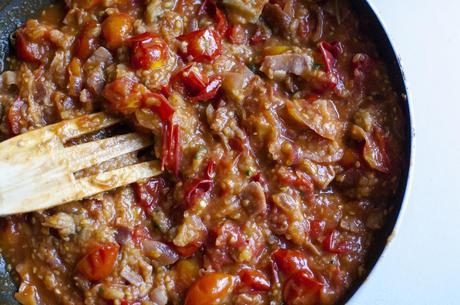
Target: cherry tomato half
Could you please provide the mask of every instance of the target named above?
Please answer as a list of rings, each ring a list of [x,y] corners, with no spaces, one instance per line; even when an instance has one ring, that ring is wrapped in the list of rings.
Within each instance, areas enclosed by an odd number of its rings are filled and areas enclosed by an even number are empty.
[[[243,269],[238,272],[242,285],[249,288],[252,290],[257,291],[269,291],[270,289],[270,282],[268,278],[265,274],[260,271],[253,269]]]
[[[130,63],[132,68],[137,69],[154,69],[163,66],[166,60],[167,56],[167,51],[168,47],[166,43],[162,38],[157,35],[152,33],[147,32],[133,37],[129,40],[131,44],[131,52]]]
[[[221,37],[219,33],[212,29],[206,28],[207,29],[202,29],[179,36],[178,40],[186,43],[185,51],[182,52],[184,56],[188,59],[199,62],[209,62],[221,54],[222,50],[222,46]]]
[[[123,13],[114,13],[107,17],[102,24],[102,32],[103,36],[107,43],[107,47],[111,49],[115,49],[120,47],[127,41],[133,30],[133,19],[130,15]]]
[[[76,268],[76,272],[80,274],[87,279],[93,281],[98,281],[103,279],[107,277],[112,271],[116,261],[118,254],[119,248],[119,244],[107,242],[96,246],[91,248],[85,256],[77,263]]]
[[[140,85],[140,84],[130,78],[126,77],[116,79],[111,83],[107,84],[104,89],[102,94],[108,101],[110,106],[116,111],[123,114],[128,114],[132,113],[136,110],[141,107],[142,103],[143,95],[144,91]]]
[[[287,305],[314,305],[318,304],[319,300],[319,293],[323,285],[323,284],[313,279],[306,273],[302,272],[298,272],[287,281],[284,287],[283,294],[283,298]]]
[[[283,249],[279,249],[272,253],[272,259],[281,271],[287,276],[294,274],[300,271],[302,271],[307,274],[313,279],[313,272],[309,269],[307,257],[304,253],[297,250]]]
[[[221,304],[228,295],[232,292],[234,284],[233,276],[223,273],[208,273],[199,279],[188,291],[185,301],[184,305],[216,305]]]

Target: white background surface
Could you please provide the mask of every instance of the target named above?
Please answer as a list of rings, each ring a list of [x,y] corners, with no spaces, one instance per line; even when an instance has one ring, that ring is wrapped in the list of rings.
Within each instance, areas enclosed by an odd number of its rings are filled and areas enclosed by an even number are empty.
[[[402,60],[411,95],[416,136],[416,144],[411,193],[406,203],[406,209],[395,238],[390,244],[380,261],[365,284],[348,304],[353,305],[443,305],[460,304],[460,103],[460,0],[371,0],[384,23]]]

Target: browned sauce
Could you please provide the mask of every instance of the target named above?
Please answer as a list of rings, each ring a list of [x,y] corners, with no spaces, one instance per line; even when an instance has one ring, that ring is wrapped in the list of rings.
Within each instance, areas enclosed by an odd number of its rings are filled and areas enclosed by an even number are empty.
[[[63,4],[54,4],[42,11],[38,18],[39,21],[46,24],[53,26],[60,26],[65,16],[67,10]]]
[[[21,283],[15,298],[24,305],[86,304],[123,305],[279,304],[296,305],[336,304],[361,276],[376,233],[385,225],[401,175],[404,122],[397,96],[376,48],[360,29],[360,18],[351,9],[348,1],[243,0],[147,0],[68,0],[66,4],[52,7],[17,30],[14,45],[16,53],[12,70],[0,75],[0,132],[5,136],[12,136],[59,121],[103,110],[122,116],[130,122],[130,128],[152,135],[156,143],[149,151],[120,157],[77,174],[82,176],[132,164],[146,158],[160,160],[165,174],[136,184],[48,210],[1,219],[0,247]],[[70,141],[69,145],[104,137],[119,131],[113,129]]]

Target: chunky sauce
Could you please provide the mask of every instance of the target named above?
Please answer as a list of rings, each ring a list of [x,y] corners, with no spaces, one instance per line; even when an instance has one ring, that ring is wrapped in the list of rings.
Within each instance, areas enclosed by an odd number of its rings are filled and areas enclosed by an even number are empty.
[[[1,219],[0,245],[20,284],[16,299],[24,305],[85,304],[127,305],[274,304],[300,305],[335,304],[363,274],[367,255],[372,248],[374,234],[384,226],[401,175],[404,120],[388,75],[375,47],[360,30],[360,20],[346,1],[256,0],[167,0],[68,0],[65,5],[50,8],[37,19],[31,19],[15,33],[13,40],[16,53],[11,70],[0,75],[0,133],[6,138],[59,121],[102,110],[127,118],[131,124],[127,127],[153,136],[155,144],[149,151],[124,156],[77,174],[84,175],[125,166],[146,158],[159,159],[164,173],[159,177],[48,210]],[[69,145],[104,137],[119,131],[112,129],[71,141]]]

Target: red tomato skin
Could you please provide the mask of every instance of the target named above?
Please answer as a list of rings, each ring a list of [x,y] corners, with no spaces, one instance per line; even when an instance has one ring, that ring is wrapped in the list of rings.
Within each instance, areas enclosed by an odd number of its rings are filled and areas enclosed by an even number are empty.
[[[158,204],[159,198],[160,198],[162,189],[165,188],[165,181],[160,177],[154,177],[142,183],[138,182],[133,185],[136,198],[139,205],[149,214],[153,211],[154,206]]]
[[[228,29],[228,22],[226,17],[223,11],[221,10],[216,6],[215,7],[215,19],[217,24],[216,25],[216,30],[224,37]]]
[[[170,122],[175,111],[175,110],[169,103],[165,96],[161,94],[155,93],[146,93],[143,97],[143,107],[147,108],[151,110],[158,115],[163,122]],[[158,103],[152,103],[150,99],[156,100]]]
[[[215,1],[209,0],[205,0],[201,5],[198,12],[198,15],[202,15],[206,13],[211,17],[213,18],[216,24],[215,27],[219,34],[220,33],[224,37],[226,33],[228,28],[228,22],[226,17],[223,11],[219,9]]]
[[[141,107],[142,103],[143,94],[141,86],[135,81],[127,77],[123,77],[114,80],[113,82],[106,85],[102,93],[102,94],[108,101],[110,106],[116,111],[123,114],[128,114],[132,113],[136,110]]]
[[[279,249],[272,253],[272,259],[278,267],[284,274],[288,276],[296,273],[301,271],[307,274],[312,278],[314,276],[308,265],[308,261],[306,256],[304,253],[297,250],[283,249]]]
[[[332,230],[323,241],[322,246],[323,244],[323,249],[328,252],[338,254],[345,254],[351,252],[352,245],[350,244],[346,241],[339,241],[337,240],[339,232],[336,230]]]
[[[175,174],[177,178],[179,175],[180,164],[182,156],[181,154],[180,137],[180,128],[178,124],[174,124],[171,122],[167,122],[163,124],[162,137],[162,141],[161,160],[160,164],[162,170],[167,170]]]
[[[180,92],[181,94],[191,96],[197,96],[205,90],[208,82],[207,78],[201,75],[194,69],[192,64],[190,64],[172,76],[170,81],[171,87]]]
[[[306,173],[299,171],[293,171],[288,169],[278,172],[278,178],[281,184],[292,186],[295,187],[299,190],[308,195],[309,199],[314,197],[314,185],[311,178]]]
[[[222,83],[222,81],[221,77],[217,76],[210,79],[208,84],[206,85],[205,89],[196,96],[192,97],[192,101],[195,102],[206,101],[212,99],[217,95]]]
[[[234,285],[234,280],[232,276],[224,273],[208,273],[196,281],[193,285],[188,291],[186,297],[184,305],[217,305],[221,304],[224,299],[232,292]]]
[[[363,148],[363,158],[371,168],[385,174],[389,174],[391,171],[391,162],[389,154],[389,150],[388,141],[383,132],[380,128],[374,128],[373,132],[366,136],[365,144]]]
[[[93,281],[98,281],[103,279],[107,277],[111,273],[114,266],[116,262],[119,250],[119,245],[115,243],[106,242],[108,243],[99,244],[91,248],[83,258],[77,263],[75,271],[80,274],[87,279]]]
[[[335,72],[337,62],[337,58],[343,53],[343,48],[341,43],[340,42],[336,42],[330,43],[324,41],[319,43],[319,46],[323,59],[326,69],[326,73]]]
[[[249,288],[254,291],[269,291],[271,287],[270,282],[267,276],[263,273],[257,270],[253,269],[243,269],[238,272],[238,274],[243,285],[244,286]]]
[[[186,188],[185,201],[188,208],[191,208],[193,205],[193,198],[200,196],[208,192],[212,189],[214,185],[213,180],[209,179],[195,179],[190,182],[192,183],[187,184]]]
[[[299,272],[294,275],[285,283],[283,291],[283,298],[287,305],[318,305],[320,300],[319,299],[319,295],[320,291],[324,285],[320,282],[313,279],[307,274],[303,272]]]
[[[222,50],[222,46],[221,37],[219,33],[214,30],[210,28],[205,28],[182,35],[177,38],[178,40],[187,43],[186,50],[181,52],[184,57],[193,61],[200,62],[209,62],[221,54]]]

